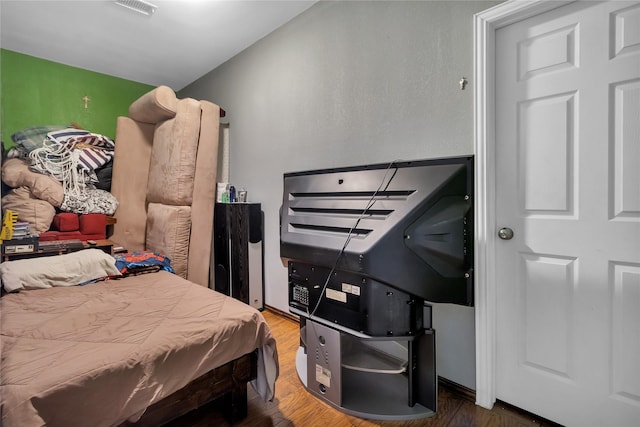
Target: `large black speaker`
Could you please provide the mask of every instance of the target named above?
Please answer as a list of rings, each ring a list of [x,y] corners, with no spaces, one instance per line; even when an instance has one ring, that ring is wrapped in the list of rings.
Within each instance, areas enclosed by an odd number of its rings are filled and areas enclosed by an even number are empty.
[[[263,216],[260,203],[216,203],[214,214],[214,230],[213,253],[214,258],[211,282],[215,290],[240,300],[260,310],[264,309],[263,238]]]

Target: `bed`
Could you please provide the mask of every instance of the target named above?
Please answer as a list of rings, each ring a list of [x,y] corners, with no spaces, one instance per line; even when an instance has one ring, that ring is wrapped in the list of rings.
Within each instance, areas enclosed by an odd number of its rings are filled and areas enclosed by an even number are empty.
[[[172,270],[120,277],[112,270],[114,258],[95,248],[58,256],[0,263],[3,286],[7,292],[1,300],[1,405],[3,426],[73,426],[160,425],[220,396],[227,402],[228,417],[232,422],[246,415],[247,380],[266,401],[272,398],[278,367],[276,344],[259,310],[210,289],[213,229],[219,121],[224,111],[212,102],[178,98],[170,87],[159,86],[132,103],[127,116],[117,118],[111,192],[118,202],[110,239],[131,253],[145,251],[170,258]]]
[[[0,392],[3,426],[71,426],[160,425],[214,398],[227,398],[231,421],[246,415],[246,386],[248,379],[264,400],[272,399],[278,371],[276,343],[261,313],[248,305],[163,270],[157,272],[120,278],[109,268],[109,256],[96,248],[60,256],[0,263],[0,271],[5,287],[12,291],[1,298],[1,338],[2,366]],[[112,278],[80,286],[68,286],[76,282],[86,282],[86,274]],[[64,278],[51,279],[57,265],[66,272]],[[77,274],[73,273],[72,265],[82,265]],[[26,287],[16,292],[16,280]],[[196,394],[187,387],[200,387]]]

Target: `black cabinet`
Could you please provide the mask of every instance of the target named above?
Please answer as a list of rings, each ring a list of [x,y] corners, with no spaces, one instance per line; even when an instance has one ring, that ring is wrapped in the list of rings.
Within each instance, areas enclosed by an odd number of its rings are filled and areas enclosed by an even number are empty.
[[[215,290],[244,302],[260,310],[264,309],[263,238],[263,216],[260,203],[216,203],[214,217],[213,265],[211,282]]]

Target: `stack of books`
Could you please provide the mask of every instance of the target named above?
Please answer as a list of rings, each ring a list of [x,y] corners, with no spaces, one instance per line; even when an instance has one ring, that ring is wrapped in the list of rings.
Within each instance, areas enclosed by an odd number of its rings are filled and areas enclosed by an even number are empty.
[[[14,222],[13,230],[12,239],[20,239],[24,238],[29,237],[31,236],[30,227],[30,223],[28,222],[16,222],[15,224]]]
[[[31,231],[29,222],[23,222],[17,221],[13,224],[11,238],[10,240],[4,240],[2,243],[2,253],[6,255],[8,254],[33,253],[38,251],[38,234],[32,234]]]

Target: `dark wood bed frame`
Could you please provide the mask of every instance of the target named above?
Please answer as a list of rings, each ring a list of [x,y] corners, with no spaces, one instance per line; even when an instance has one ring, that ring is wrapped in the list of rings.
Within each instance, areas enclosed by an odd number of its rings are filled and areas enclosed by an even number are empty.
[[[161,426],[206,404],[218,399],[224,399],[224,417],[232,424],[239,421],[247,416],[247,383],[257,377],[257,351],[254,351],[206,373],[193,381],[186,386],[147,408],[142,417],[136,423],[128,422],[122,423],[119,427],[128,427],[132,426],[141,427]]]

